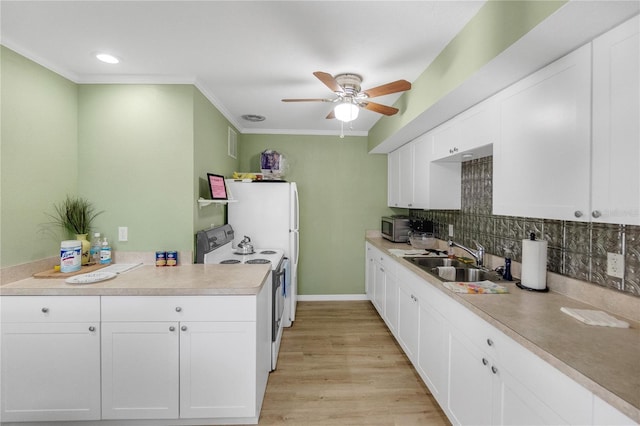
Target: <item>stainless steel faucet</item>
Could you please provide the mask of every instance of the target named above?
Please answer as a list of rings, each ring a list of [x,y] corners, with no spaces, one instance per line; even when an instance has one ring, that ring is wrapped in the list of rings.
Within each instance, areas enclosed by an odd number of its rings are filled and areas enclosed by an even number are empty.
[[[454,247],[452,246],[458,247],[463,250],[469,253],[475,260],[478,267],[484,267],[484,260],[485,248],[476,241],[474,240],[475,245],[476,243],[477,249],[475,251],[465,246],[455,242],[453,240],[449,240],[448,243],[449,247]]]

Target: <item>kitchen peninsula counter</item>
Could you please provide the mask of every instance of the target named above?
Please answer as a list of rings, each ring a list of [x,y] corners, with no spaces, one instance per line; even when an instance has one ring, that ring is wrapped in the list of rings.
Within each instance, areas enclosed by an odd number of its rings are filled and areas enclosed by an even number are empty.
[[[256,295],[271,272],[271,265],[220,265],[186,264],[173,267],[159,267],[144,265],[130,271],[123,273],[112,279],[92,284],[67,284],[63,278],[28,278],[0,286],[0,295],[6,296],[25,295],[56,296],[170,296],[193,295]]]
[[[520,290],[514,283],[499,281],[509,289],[509,294],[492,295],[479,295],[454,293],[444,287],[438,279],[408,261],[393,255],[388,249],[411,249],[407,244],[394,243],[368,233],[366,241],[386,253],[400,265],[410,270],[430,284],[468,309],[518,343],[635,421],[640,423],[640,323],[623,317],[630,325],[630,329],[593,326],[582,323],[560,311],[561,307],[604,310],[556,292],[539,293]],[[640,300],[630,296],[624,302],[640,308]],[[618,317],[617,312],[609,312]]]

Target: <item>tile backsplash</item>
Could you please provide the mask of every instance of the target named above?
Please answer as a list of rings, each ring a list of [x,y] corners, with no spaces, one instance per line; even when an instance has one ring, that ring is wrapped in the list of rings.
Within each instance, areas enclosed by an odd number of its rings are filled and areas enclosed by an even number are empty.
[[[513,260],[522,262],[522,241],[533,231],[537,239],[548,240],[547,266],[549,271],[635,295],[640,297],[640,226],[564,221],[523,217],[500,216],[492,214],[492,192],[493,156],[462,162],[462,210],[410,210],[410,217],[422,217],[433,221],[435,237],[448,240],[448,224],[454,224],[454,241],[475,249],[474,240],[485,246],[487,252],[502,257],[508,249]],[[607,253],[623,253],[625,262],[624,279],[607,276]]]

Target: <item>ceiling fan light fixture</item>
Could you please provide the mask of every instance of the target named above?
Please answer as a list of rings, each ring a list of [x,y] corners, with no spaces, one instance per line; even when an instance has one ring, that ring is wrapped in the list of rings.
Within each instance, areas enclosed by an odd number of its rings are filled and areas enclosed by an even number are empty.
[[[354,120],[358,117],[359,111],[358,106],[351,102],[347,100],[338,104],[334,109],[334,114],[337,119],[343,122],[349,122]]]

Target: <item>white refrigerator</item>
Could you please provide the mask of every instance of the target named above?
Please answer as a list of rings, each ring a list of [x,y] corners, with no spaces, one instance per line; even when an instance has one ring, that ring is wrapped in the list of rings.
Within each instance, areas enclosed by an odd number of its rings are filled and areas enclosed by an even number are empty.
[[[230,197],[234,200],[228,203],[228,222],[234,230],[234,247],[246,236],[250,237],[251,241],[256,249],[282,249],[290,262],[290,270],[286,289],[285,310],[283,314],[284,327],[290,327],[295,318],[297,298],[297,274],[299,254],[299,208],[297,186],[292,182],[245,182],[228,179],[226,183]]]

